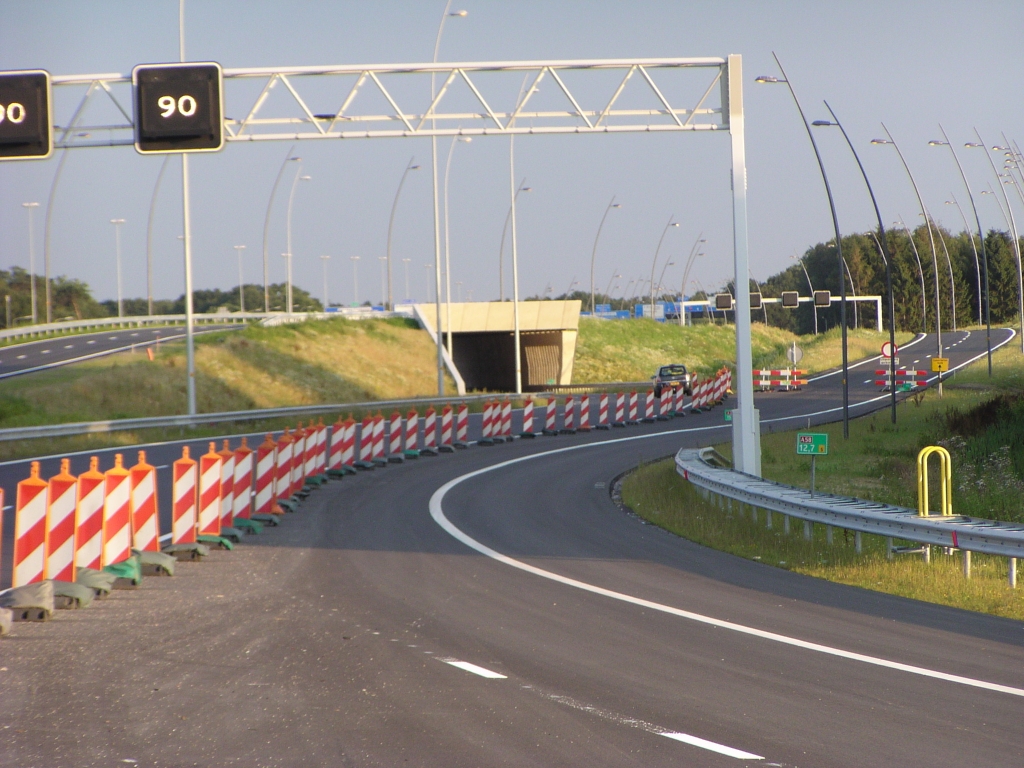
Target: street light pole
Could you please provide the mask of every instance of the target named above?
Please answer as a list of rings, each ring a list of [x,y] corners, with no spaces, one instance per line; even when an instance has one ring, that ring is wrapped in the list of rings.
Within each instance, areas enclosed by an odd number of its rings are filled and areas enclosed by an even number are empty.
[[[601,232],[602,228],[609,211],[614,208],[621,208],[621,204],[616,204],[614,194],[605,210],[600,222],[595,239],[592,251],[592,256],[590,274],[591,312],[593,315],[596,311],[595,298],[595,272],[596,250]]]
[[[110,223],[114,225],[115,231],[116,255],[116,270],[117,298],[118,318],[123,317],[123,304],[121,259],[120,228],[125,221],[122,217],[117,219],[111,219]],[[33,323],[35,320],[35,298],[33,289]]]
[[[381,302],[382,308],[386,307],[387,297],[387,272],[388,260],[386,256],[382,256],[377,258],[381,266]]]
[[[783,78],[768,76],[757,77],[755,82],[768,83],[777,83],[782,82],[786,84],[797,108],[812,146],[824,184],[829,204],[834,229],[838,263],[838,273],[841,293],[840,312],[842,360],[843,428],[844,439],[849,438],[849,376],[848,339],[846,313],[847,296],[841,246],[841,237],[835,205],[830,186],[821,156],[812,131],[791,83],[777,56],[772,52]]]
[[[239,281],[239,291],[240,313],[245,313],[244,296],[244,279],[243,274],[242,251],[247,247],[244,245],[236,245],[232,247],[236,250],[236,252],[238,259]],[[151,307],[150,305],[150,314],[152,314]]]
[[[28,210],[29,255],[29,270],[32,324],[37,324],[37,297],[35,273],[34,235],[33,216],[33,210],[39,206],[39,202],[26,202],[21,205]]]
[[[680,298],[681,303],[685,295],[685,289],[692,266],[696,258],[703,254],[697,252],[700,244],[708,242],[703,237],[703,232],[701,232],[692,247],[684,270]],[[684,314],[682,304],[680,304],[679,322],[680,326],[684,326]]]
[[[290,316],[293,312],[292,254],[293,256],[292,241],[292,215],[294,199],[299,180],[307,181],[312,178],[307,175],[301,175],[301,160],[298,168],[297,168],[289,196],[287,209],[286,228],[286,236],[288,267],[287,284],[287,312]]]
[[[965,227],[965,231],[969,235],[976,267],[977,296],[978,308],[978,325],[984,324],[983,309],[983,303],[980,262],[973,231],[971,229],[965,214],[954,193],[951,193],[952,200],[948,200],[943,203],[946,205],[954,205],[960,213]]]
[[[386,310],[393,310],[391,253],[391,249],[393,225],[399,197],[407,175],[412,170],[418,170],[420,166],[414,164],[414,156],[406,166],[401,177],[394,199],[389,219],[387,238],[386,265],[386,300],[383,302]]]
[[[927,334],[926,303],[926,292],[923,271],[923,265],[912,234],[901,215],[899,215],[899,221],[894,223],[901,225],[907,235],[918,266],[921,286],[922,306],[922,332]]]
[[[457,142],[472,143],[472,137],[462,137],[454,136],[447,156],[444,180],[444,231],[445,253],[444,261],[445,281],[445,308],[446,318],[445,325],[447,332],[447,349],[450,357],[453,353],[453,345],[451,313],[450,246],[449,223],[449,177],[452,158]]]
[[[408,268],[409,263],[411,262],[411,258],[403,258],[402,260],[404,268],[405,284],[405,300],[408,302],[410,298],[409,277]]]
[[[322,262],[323,282],[323,303],[324,311],[326,311],[329,305],[328,300],[327,268],[327,264],[330,258],[330,255],[321,255],[320,258]]]
[[[146,251],[147,255],[147,308],[149,317],[153,315],[153,288],[152,283],[153,263],[152,238],[156,207],[157,197],[164,173],[173,155],[167,153],[158,173],[151,200],[147,225]]]
[[[499,251],[499,300],[504,302],[504,271],[503,262],[504,244],[508,227],[511,219],[512,207],[510,204],[503,227],[502,236]],[[525,186],[525,176],[515,192],[514,199],[517,199],[520,192],[532,192],[534,188]]]
[[[679,228],[679,224],[673,221],[674,215],[671,215],[659,239],[652,263],[650,283],[651,291],[651,318],[654,319],[655,315],[655,295],[656,285],[654,281],[654,274],[659,253],[666,234],[671,227]]]
[[[358,297],[358,262],[361,257],[359,256],[350,256],[353,268],[353,306],[359,306]]]
[[[264,312],[268,314],[270,310],[269,291],[269,227],[273,203],[276,192],[288,162],[301,162],[301,157],[291,156],[295,148],[294,143],[289,149],[276,177],[273,185],[266,212],[263,233],[263,274],[264,296]]]
[[[798,259],[795,255],[790,257],[791,259],[796,260],[801,267],[804,273],[809,286],[812,300],[812,309],[814,333],[816,336],[818,333],[818,327],[817,308],[813,301],[814,294],[815,292],[809,274],[803,261],[803,259]]]

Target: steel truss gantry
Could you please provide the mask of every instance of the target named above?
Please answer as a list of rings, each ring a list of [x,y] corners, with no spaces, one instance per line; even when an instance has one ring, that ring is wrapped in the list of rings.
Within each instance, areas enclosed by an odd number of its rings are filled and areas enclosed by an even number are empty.
[[[407,64],[224,68],[224,136],[228,143],[240,142],[419,137],[645,133],[726,131],[731,137],[735,275],[748,275],[745,148],[740,55],[724,57],[513,61]],[[133,145],[134,132],[130,75],[108,73],[51,77],[56,90],[85,90],[77,106],[55,130],[55,148]],[[734,459],[737,470],[760,476],[759,425],[753,399],[748,293],[741,292],[736,296],[738,405],[733,420]],[[113,119],[93,124],[85,119],[91,101],[104,93],[116,108]],[[688,99],[668,98],[667,72],[693,73]],[[524,87],[510,87],[505,73],[522,73]],[[442,83],[436,91],[429,86],[432,75]],[[544,83],[543,109],[536,95]],[[518,366],[519,336],[517,324],[515,335]],[[554,107],[547,92],[556,94]],[[285,98],[271,98],[275,90]]]

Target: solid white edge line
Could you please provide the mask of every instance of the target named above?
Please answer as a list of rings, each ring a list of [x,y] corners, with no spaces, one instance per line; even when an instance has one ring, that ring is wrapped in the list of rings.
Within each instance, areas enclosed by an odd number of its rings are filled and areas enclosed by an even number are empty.
[[[507,679],[507,676],[487,669],[471,663],[463,661],[451,659],[438,659],[452,666],[488,679]]]
[[[761,760],[765,759],[764,757],[720,744],[691,735],[679,732],[662,732],[660,735],[671,739],[731,757],[740,759],[757,760]]]

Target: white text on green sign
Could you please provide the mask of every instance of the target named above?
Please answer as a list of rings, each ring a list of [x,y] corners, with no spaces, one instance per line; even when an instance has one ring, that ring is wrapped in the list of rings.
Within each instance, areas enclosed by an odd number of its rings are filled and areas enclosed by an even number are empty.
[[[797,438],[796,451],[798,455],[828,455],[828,435],[824,433],[798,433]]]

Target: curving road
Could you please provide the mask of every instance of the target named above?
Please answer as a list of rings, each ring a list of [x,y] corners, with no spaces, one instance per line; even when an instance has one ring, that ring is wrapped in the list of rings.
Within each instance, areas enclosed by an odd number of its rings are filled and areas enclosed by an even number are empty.
[[[727,438],[718,410],[627,430],[517,442],[357,475],[318,491],[279,527],[198,565],[182,564],[174,579],[149,578],[138,591],[117,593],[85,611],[63,612],[50,624],[17,625],[13,637],[0,642],[0,765],[460,766],[853,766],[1020,765],[1024,760],[1024,624],[830,584],[698,547],[620,511],[608,493],[613,479],[642,460]],[[757,396],[765,427],[836,420],[839,397],[838,376],[816,380],[803,392]],[[954,367],[983,352],[984,338],[959,333],[948,338]],[[851,381],[855,414],[885,406],[872,387]],[[24,466],[0,466],[3,485]],[[178,444],[151,447],[153,454],[181,452]]]

